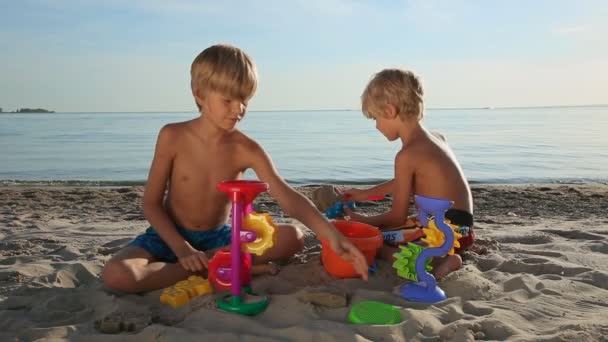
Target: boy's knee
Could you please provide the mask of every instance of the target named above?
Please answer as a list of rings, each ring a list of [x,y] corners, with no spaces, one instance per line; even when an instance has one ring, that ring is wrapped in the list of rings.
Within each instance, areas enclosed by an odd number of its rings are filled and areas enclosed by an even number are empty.
[[[293,226],[294,234],[294,243],[295,251],[296,253],[302,251],[304,247],[305,243],[304,234],[301,229],[295,226]]]
[[[105,286],[111,289],[126,292],[136,292],[136,281],[132,269],[122,261],[118,261],[110,260],[104,267],[101,274],[102,279]]]
[[[279,234],[283,235],[283,243],[288,244],[292,247],[293,251],[292,255],[299,252],[304,248],[304,235],[301,229],[293,225],[282,225],[280,228],[281,233]]]

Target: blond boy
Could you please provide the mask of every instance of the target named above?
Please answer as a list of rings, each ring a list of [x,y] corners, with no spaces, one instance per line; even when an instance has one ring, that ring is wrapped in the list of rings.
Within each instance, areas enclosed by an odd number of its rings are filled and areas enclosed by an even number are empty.
[[[137,292],[167,287],[182,279],[206,269],[209,255],[230,243],[230,227],[226,224],[230,206],[228,196],[215,189],[221,181],[241,179],[246,169],[253,169],[260,180],[269,183],[269,191],[286,213],[298,219],[330,243],[332,247],[351,263],[363,278],[367,280],[367,266],[364,257],[350,241],[346,239],[315,209],[310,201],[290,187],[278,174],[269,156],[260,145],[237,129],[237,124],[245,117],[247,104],[257,89],[257,76],[255,66],[249,56],[238,48],[227,45],[214,45],[201,52],[191,65],[191,88],[200,116],[192,120],[165,125],[160,131],[143,198],[143,212],[151,227],[108,261],[102,272],[104,283],[110,288],[127,292]],[[292,225],[279,225],[277,244],[261,257],[254,257],[254,264],[263,264],[273,260],[286,260],[303,248],[302,232]]]
[[[418,77],[410,71],[395,69],[385,69],[375,75],[362,94],[362,108],[364,115],[376,121],[376,127],[390,142],[400,138],[402,147],[395,157],[394,179],[367,189],[346,189],[343,194],[353,200],[364,200],[369,197],[383,194],[392,193],[393,199],[391,210],[378,215],[368,216],[355,213],[345,207],[346,212],[352,220],[368,223],[381,229],[388,229],[402,226],[407,222],[410,198],[414,194],[454,201],[452,208],[445,215],[452,223],[461,227],[460,231],[466,236],[460,240],[462,250],[468,248],[473,242],[473,205],[470,188],[462,170],[454,154],[442,137],[425,129],[421,122],[424,114],[423,87]],[[443,259],[437,264],[435,275],[441,277],[461,266],[462,261],[458,254]],[[399,250],[389,247],[382,247],[380,257],[392,260],[392,254]]]

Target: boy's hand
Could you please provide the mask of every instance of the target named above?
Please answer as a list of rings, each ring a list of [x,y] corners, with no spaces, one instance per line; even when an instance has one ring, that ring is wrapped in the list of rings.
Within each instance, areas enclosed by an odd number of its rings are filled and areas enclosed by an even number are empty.
[[[181,256],[178,256],[179,264],[186,270],[192,272],[199,272],[203,270],[208,267],[208,258],[205,253],[194,248],[190,246],[189,250]]]
[[[368,281],[368,268],[367,262],[364,256],[361,252],[352,242],[336,231],[336,232],[331,235],[328,241],[333,251],[339,256],[346,261],[353,265],[356,272],[361,276],[363,280]]]
[[[343,208],[346,217],[347,215],[348,217],[348,219],[354,221],[361,222],[365,223],[365,218],[366,216],[359,214],[350,209],[348,206],[344,205]]]
[[[343,191],[342,192],[342,198],[346,201],[364,201],[367,199],[367,195],[365,189],[350,188]]]

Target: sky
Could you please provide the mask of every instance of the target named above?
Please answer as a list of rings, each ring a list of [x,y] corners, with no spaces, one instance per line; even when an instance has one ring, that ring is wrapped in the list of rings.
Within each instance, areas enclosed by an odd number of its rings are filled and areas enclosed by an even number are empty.
[[[0,106],[5,112],[25,107],[50,109],[59,112],[196,111],[189,87],[189,68],[194,57],[205,48],[217,43],[232,43],[247,52],[256,63],[259,75],[258,92],[249,105],[249,110],[276,110],[359,109],[361,91],[376,71],[395,67],[412,69],[423,79],[427,108],[497,107],[608,104],[608,11],[608,1],[545,0],[533,1],[447,1],[417,0],[413,1],[279,0],[208,1],[202,0],[0,0]]]

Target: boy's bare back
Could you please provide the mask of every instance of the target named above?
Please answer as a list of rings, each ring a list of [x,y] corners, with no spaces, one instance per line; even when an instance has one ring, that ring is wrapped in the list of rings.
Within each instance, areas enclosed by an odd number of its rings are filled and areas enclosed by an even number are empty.
[[[473,214],[472,199],[471,192],[463,172],[450,147],[435,135],[425,130],[422,130],[418,135],[402,148],[397,158],[407,158],[407,163],[412,166],[413,170],[412,177],[412,193],[419,195],[438,198],[446,198],[454,201],[452,208],[466,211]]]

